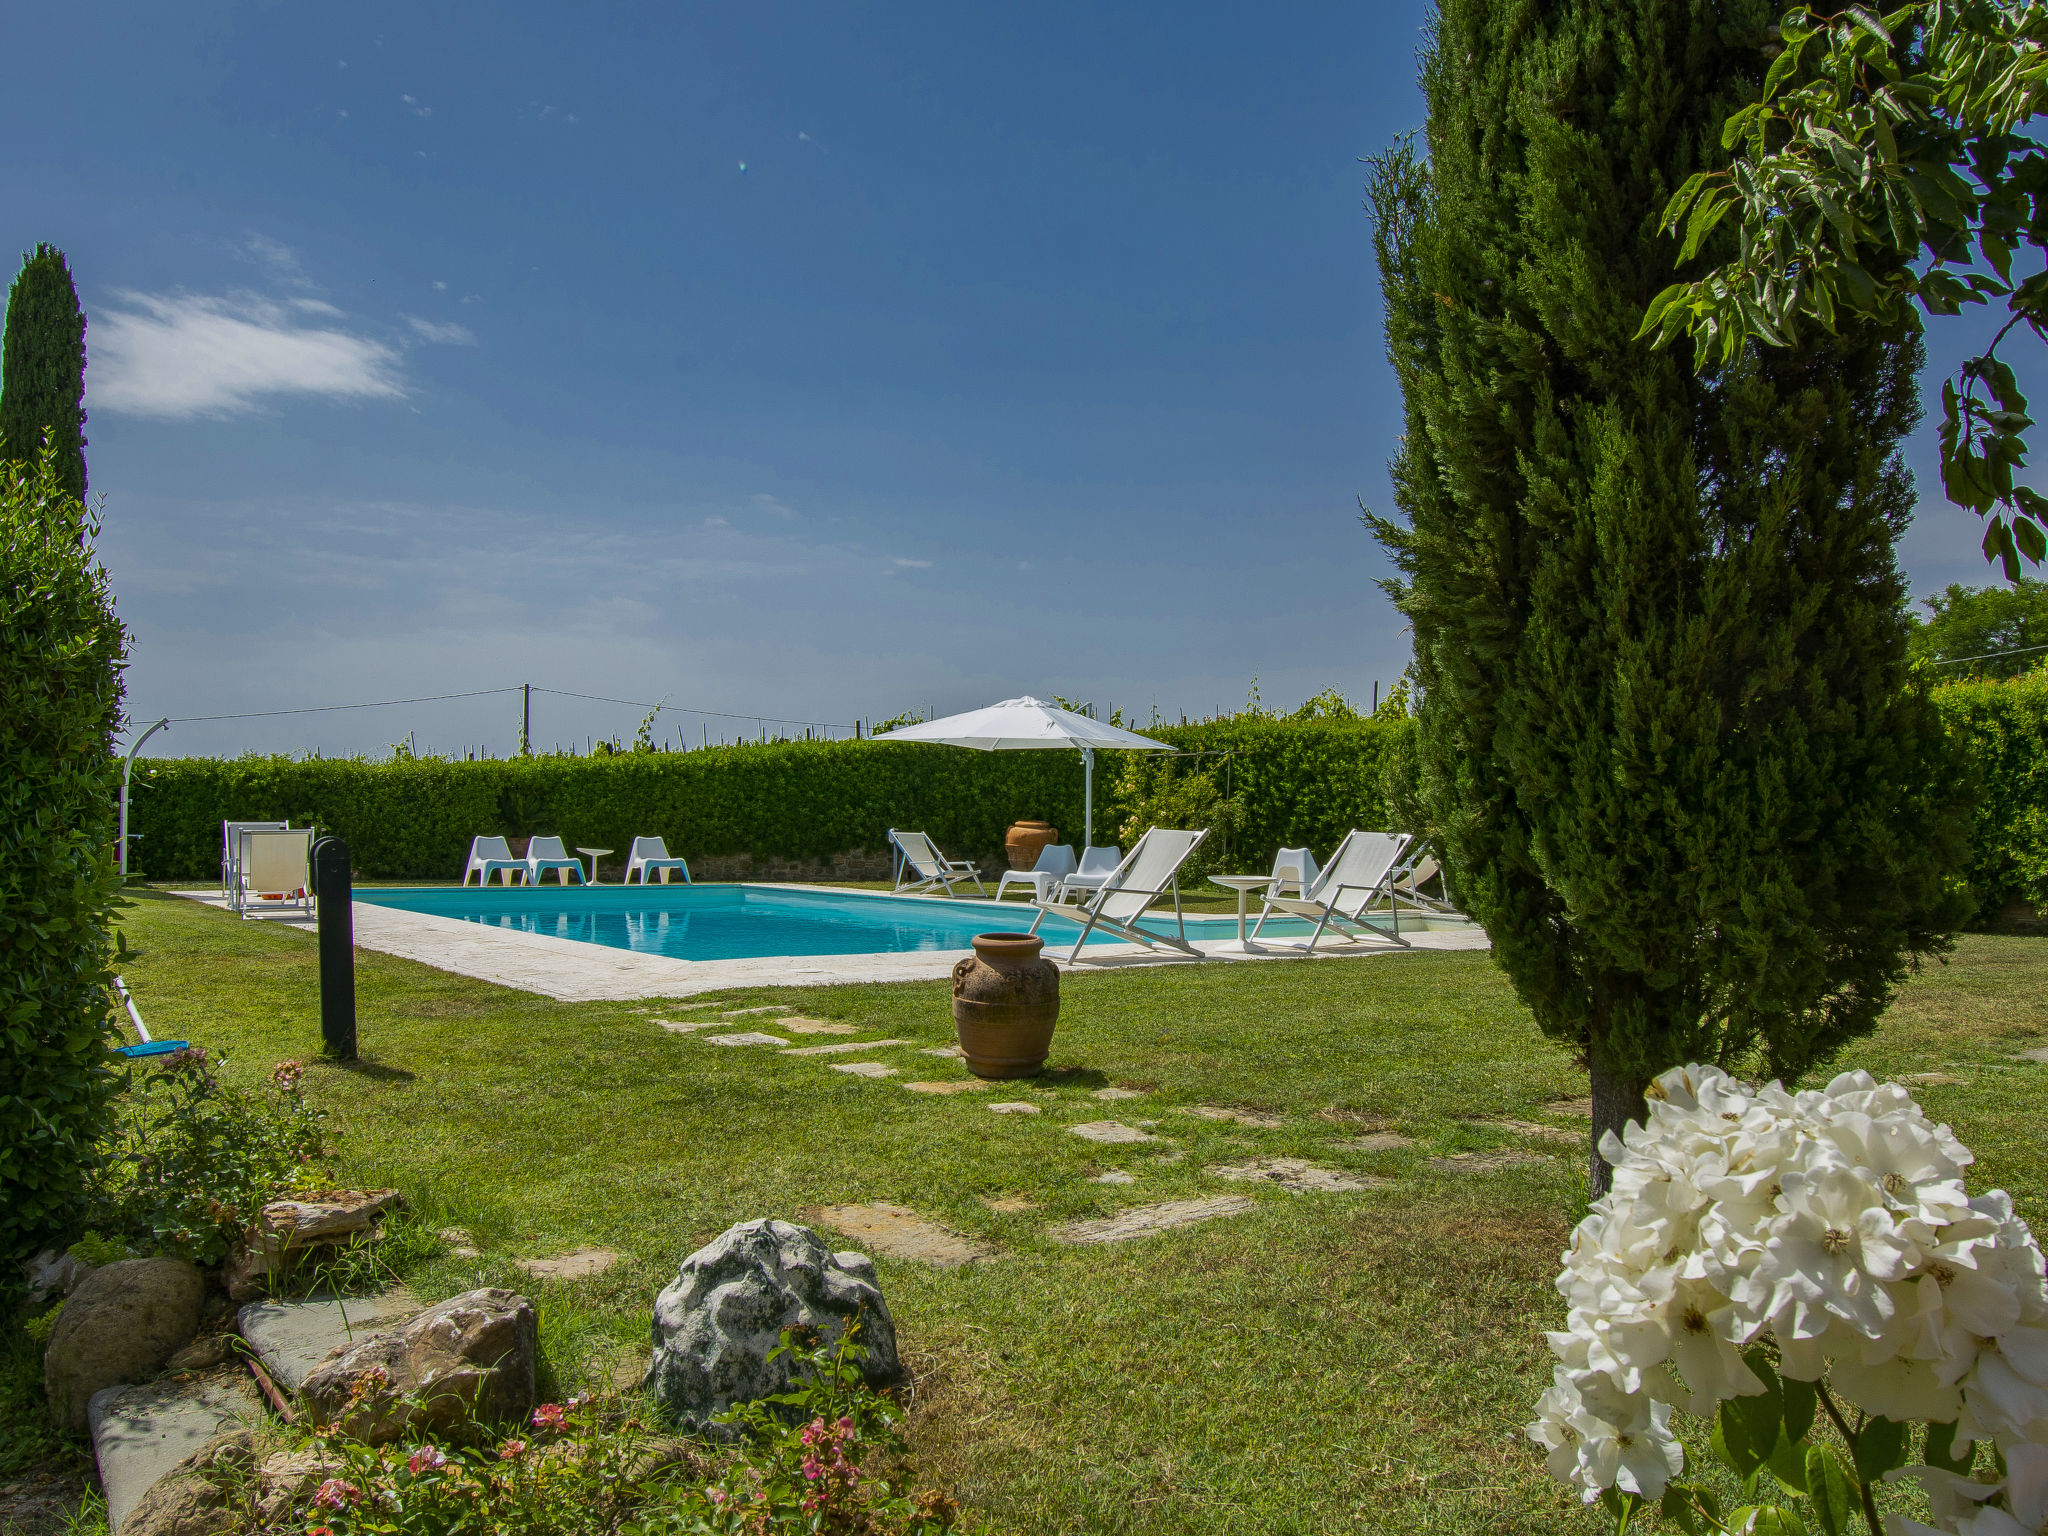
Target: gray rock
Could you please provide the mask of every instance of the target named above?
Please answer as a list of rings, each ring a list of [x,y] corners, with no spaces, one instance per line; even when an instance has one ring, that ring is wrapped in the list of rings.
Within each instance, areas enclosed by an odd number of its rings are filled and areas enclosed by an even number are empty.
[[[118,1534],[151,1487],[171,1476],[199,1451],[262,1420],[262,1405],[251,1384],[231,1381],[160,1382],[146,1386],[120,1386],[105,1388],[90,1399],[88,1417],[94,1452],[107,1504],[109,1531]]]
[[[30,1305],[40,1305],[55,1295],[69,1295],[91,1270],[90,1266],[66,1252],[46,1249],[32,1258],[25,1269]]]
[[[306,1376],[299,1388],[305,1415],[314,1426],[335,1422],[349,1435],[370,1444],[385,1444],[414,1429],[448,1429],[471,1417],[488,1421],[521,1417],[533,1406],[538,1349],[537,1314],[529,1300],[508,1290],[483,1287],[443,1301],[399,1325],[333,1353]]]
[[[734,1405],[787,1391],[797,1378],[789,1356],[768,1360],[783,1331],[801,1325],[815,1330],[824,1344],[834,1344],[858,1319],[857,1343],[867,1351],[860,1367],[870,1386],[884,1388],[904,1380],[894,1328],[871,1261],[861,1253],[834,1253],[813,1230],[777,1219],[740,1223],[683,1261],[676,1279],[657,1296],[652,1324],[653,1352],[644,1380],[645,1388],[693,1431],[722,1434],[710,1419]]]
[[[420,1311],[418,1300],[405,1290],[394,1290],[370,1297],[339,1300],[329,1297],[293,1302],[265,1302],[246,1305],[238,1313],[239,1330],[271,1378],[286,1392],[296,1391],[314,1368],[330,1355],[408,1318]]]
[[[163,1257],[120,1261],[92,1270],[71,1294],[52,1331],[44,1363],[44,1383],[54,1418],[75,1434],[87,1431],[90,1398],[105,1387],[144,1380],[197,1334],[207,1287],[200,1271],[188,1263]]]

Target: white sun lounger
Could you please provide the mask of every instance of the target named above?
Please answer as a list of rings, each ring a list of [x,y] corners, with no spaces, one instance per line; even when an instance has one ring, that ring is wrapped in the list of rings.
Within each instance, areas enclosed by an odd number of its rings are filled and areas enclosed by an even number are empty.
[[[949,896],[953,895],[952,882],[972,881],[984,898],[988,894],[977,869],[970,861],[945,859],[925,833],[891,829],[888,836],[896,852],[897,866],[895,894],[905,893],[906,885],[916,884],[909,894],[920,894],[942,886]]]
[[[1375,833],[1355,829],[1346,836],[1327,865],[1299,898],[1269,894],[1252,936],[1255,940],[1265,920],[1276,910],[1315,920],[1318,926],[1303,950],[1311,953],[1327,929],[1334,926],[1356,939],[1376,937],[1408,948],[1408,941],[1399,937],[1397,909],[1392,909],[1391,895],[1393,875],[1411,839],[1406,833]],[[1368,911],[1384,898],[1390,902],[1391,932],[1370,920]]]
[[[1072,845],[1048,845],[1043,848],[1030,871],[1007,870],[1000,878],[995,900],[1001,902],[1009,885],[1018,884],[1033,887],[1036,899],[1051,899],[1061,880],[1075,872],[1077,865]]]
[[[289,830],[289,821],[224,821],[222,825],[222,892],[232,905],[239,905],[239,863],[240,833],[247,831]]]
[[[309,916],[314,912],[310,887],[310,852],[313,836],[312,828],[244,830],[238,835],[238,899],[235,908],[247,918],[253,910],[283,910],[292,906]]]
[[[1119,845],[1085,847],[1075,872],[1062,879],[1057,898],[1063,901],[1076,900],[1076,893],[1083,894],[1100,890],[1122,863],[1124,856]]]
[[[1397,869],[1390,889],[1394,897],[1421,910],[1446,915],[1461,915],[1448,899],[1428,895],[1421,888],[1433,880],[1440,880],[1442,870],[1440,862],[1430,851],[1427,842],[1416,840]]]
[[[502,884],[515,884],[514,875],[524,879],[527,871],[527,861],[513,857],[506,838],[500,836],[478,836],[473,838],[462,882],[466,887],[473,876],[477,876],[479,885],[489,886],[494,875],[502,877]]]
[[[560,836],[535,836],[530,839],[524,863],[528,880],[535,885],[543,884],[543,875],[549,870],[556,871],[561,884],[568,885],[570,872],[574,873],[578,884],[588,884],[582,859],[568,855]]]
[[[651,874],[659,872],[661,883],[668,884],[671,872],[680,872],[683,883],[693,883],[686,860],[671,856],[666,848],[664,839],[659,836],[636,836],[632,844],[623,883],[634,884],[637,875],[639,884],[647,884]]]
[[[1177,883],[1178,871],[1198,844],[1207,836],[1207,829],[1192,831],[1149,828],[1129,854],[1093,895],[1079,905],[1061,900],[1036,900],[1038,912],[1031,929],[1034,934],[1047,914],[1059,915],[1082,926],[1068,961],[1076,961],[1089,934],[1099,927],[1149,948],[1172,947],[1194,956],[1200,953],[1186,941]],[[1136,919],[1171,890],[1179,938],[1172,938],[1138,929]]]

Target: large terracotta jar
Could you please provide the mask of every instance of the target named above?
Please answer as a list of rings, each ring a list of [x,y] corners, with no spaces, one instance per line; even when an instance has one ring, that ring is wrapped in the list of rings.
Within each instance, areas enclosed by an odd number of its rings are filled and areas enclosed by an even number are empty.
[[[1034,1076],[1046,1061],[1059,1010],[1059,969],[1041,955],[1044,941],[1030,934],[995,932],[973,938],[974,956],[957,962],[953,972],[953,1009],[957,1038],[971,1072],[983,1079],[1007,1079]]]
[[[1009,829],[1005,839],[1006,852],[1009,868],[1016,871],[1028,871],[1034,866],[1042,849],[1058,841],[1058,832],[1050,823],[1038,820],[1020,820]]]

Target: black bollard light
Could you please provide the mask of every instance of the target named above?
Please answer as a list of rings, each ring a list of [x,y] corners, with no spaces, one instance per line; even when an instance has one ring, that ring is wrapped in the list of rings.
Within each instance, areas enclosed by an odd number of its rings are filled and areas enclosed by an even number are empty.
[[[323,1045],[326,1058],[352,1062],[357,1056],[352,917],[352,879],[348,849],[343,839],[330,835],[315,841],[312,851],[314,891],[316,900]]]

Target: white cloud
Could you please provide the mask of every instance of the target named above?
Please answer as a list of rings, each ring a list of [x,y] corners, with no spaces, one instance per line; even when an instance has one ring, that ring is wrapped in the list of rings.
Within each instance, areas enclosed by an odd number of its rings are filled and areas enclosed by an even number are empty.
[[[772,495],[761,493],[754,495],[751,499],[757,510],[787,520],[794,520],[796,514],[794,510],[782,503]]]
[[[435,280],[432,285],[435,291],[446,291],[447,285],[445,281]]]
[[[304,285],[306,281],[301,261],[297,253],[281,241],[259,234],[253,234],[244,241],[243,250],[258,263],[270,269],[273,274],[295,284]]]
[[[933,561],[926,559],[916,559],[897,557],[892,561],[896,567],[908,569],[927,569],[932,567]]]
[[[92,409],[174,419],[254,410],[268,395],[309,394],[338,399],[397,398],[404,393],[395,349],[341,329],[300,323],[303,314],[340,318],[332,307],[309,299],[282,304],[253,295],[165,297],[123,290],[115,296],[120,308],[102,309],[94,318],[88,382]]]
[[[466,327],[454,322],[434,322],[417,316],[407,315],[405,319],[416,334],[427,342],[460,346],[475,346],[478,338]]]

